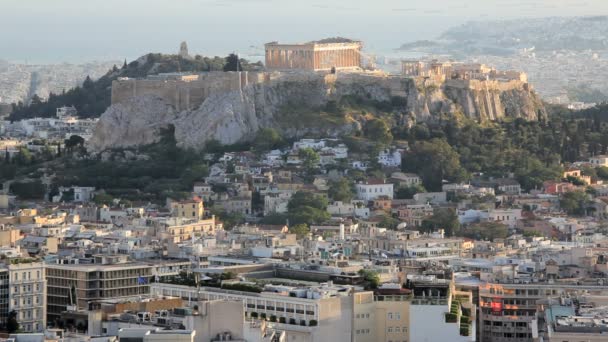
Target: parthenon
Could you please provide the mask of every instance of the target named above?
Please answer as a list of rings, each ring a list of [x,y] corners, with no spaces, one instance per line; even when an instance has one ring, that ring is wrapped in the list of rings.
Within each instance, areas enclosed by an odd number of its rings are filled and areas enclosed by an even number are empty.
[[[362,42],[343,38],[330,38],[322,40],[309,42],[302,44],[280,44],[276,42],[265,44],[265,56],[266,68],[269,70],[285,70],[294,69],[318,71],[353,69],[361,68],[362,64],[361,59]]]

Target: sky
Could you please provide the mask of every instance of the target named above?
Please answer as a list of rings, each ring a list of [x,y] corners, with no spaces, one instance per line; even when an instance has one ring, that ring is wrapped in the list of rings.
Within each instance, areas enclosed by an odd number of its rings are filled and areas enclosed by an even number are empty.
[[[406,42],[421,39],[433,39],[450,27],[472,20],[491,20],[530,17],[594,15],[608,15],[608,0],[344,0],[78,0],[0,0],[0,59],[18,62],[39,63],[80,62],[94,60],[131,60],[149,52],[176,53],[181,41],[187,40],[191,53],[205,55],[225,55],[231,52],[238,52],[243,55],[260,53],[260,48],[268,41],[301,42],[335,36],[341,36],[363,40],[368,51],[381,52],[388,51]]]

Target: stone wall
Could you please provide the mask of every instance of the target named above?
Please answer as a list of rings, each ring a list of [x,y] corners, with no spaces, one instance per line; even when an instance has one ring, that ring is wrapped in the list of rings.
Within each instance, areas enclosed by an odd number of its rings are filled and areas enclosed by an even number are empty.
[[[132,98],[144,96],[151,96],[158,97],[171,106],[178,112],[192,110],[198,108],[210,94],[218,92],[226,92],[235,91],[252,84],[267,82],[271,81],[271,74],[263,72],[213,72],[200,74],[198,80],[158,79],[121,79],[113,81],[112,86],[111,97],[112,105],[119,104],[125,104]]]

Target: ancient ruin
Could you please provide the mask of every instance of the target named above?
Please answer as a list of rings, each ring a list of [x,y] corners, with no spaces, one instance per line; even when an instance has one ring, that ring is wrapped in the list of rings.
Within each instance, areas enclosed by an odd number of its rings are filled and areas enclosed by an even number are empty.
[[[277,42],[272,42],[265,45],[265,60],[266,68],[270,70],[285,70],[294,69],[318,71],[325,70],[333,70],[358,69],[362,67],[361,56],[362,43],[361,42],[343,38],[331,38],[302,44],[281,44]]]

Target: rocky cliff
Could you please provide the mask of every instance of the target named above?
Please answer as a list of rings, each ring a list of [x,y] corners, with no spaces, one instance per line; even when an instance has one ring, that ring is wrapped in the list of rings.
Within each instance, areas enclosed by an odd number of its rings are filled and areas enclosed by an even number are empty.
[[[261,127],[271,127],[279,129],[287,136],[299,136],[307,132],[323,135],[337,135],[360,128],[362,117],[352,115],[348,112],[328,113],[328,104],[340,104],[346,100],[357,103],[373,104],[383,109],[423,121],[432,120],[442,114],[462,114],[480,121],[489,120],[499,120],[509,117],[520,117],[531,120],[546,115],[541,102],[526,84],[501,84],[489,82],[455,81],[442,82],[393,76],[377,73],[362,73],[320,74],[291,72],[256,75],[260,82],[233,83],[239,86],[209,91],[199,106],[192,110],[177,111],[167,100],[153,93],[140,95],[112,105],[102,116],[89,145],[94,151],[118,147],[130,147],[152,143],[158,140],[160,128],[174,125],[177,143],[182,147],[201,148],[208,140],[215,139],[225,144],[234,143],[252,138]]]

